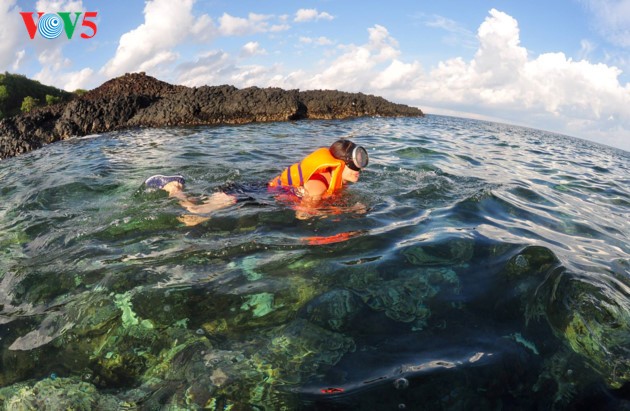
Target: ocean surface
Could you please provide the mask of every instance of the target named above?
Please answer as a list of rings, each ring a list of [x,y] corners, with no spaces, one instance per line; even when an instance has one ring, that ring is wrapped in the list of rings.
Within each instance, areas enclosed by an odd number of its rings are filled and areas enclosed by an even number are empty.
[[[0,163],[0,407],[11,409],[50,409],[393,410],[630,409],[630,153],[564,136],[515,126],[438,116],[415,119],[370,118],[340,121],[308,121],[230,126],[131,130],[72,139]],[[348,137],[368,150],[371,162],[358,183],[345,186],[342,195],[326,202],[309,219],[297,219],[292,204],[260,186],[306,153]],[[178,173],[187,178],[186,192],[202,198],[227,187],[244,199],[193,227],[180,221],[185,212],[176,200],[142,185],[149,175]]]

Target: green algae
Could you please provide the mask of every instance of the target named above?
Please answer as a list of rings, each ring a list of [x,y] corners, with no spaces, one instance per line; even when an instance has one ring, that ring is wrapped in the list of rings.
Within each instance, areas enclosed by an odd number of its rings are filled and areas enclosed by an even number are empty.
[[[509,338],[520,344],[532,352],[537,355],[541,355],[540,354],[535,344],[531,341],[524,338],[520,332],[516,332],[518,333],[512,333],[505,338]]]
[[[149,320],[145,319],[141,320],[133,310],[133,307],[131,302],[132,296],[130,293],[126,293],[122,294],[116,294],[114,297],[114,301],[116,305],[122,312],[121,318],[123,327],[128,328],[139,325],[144,328],[150,329],[154,327],[153,323]]]
[[[241,306],[241,310],[251,311],[255,318],[262,317],[274,311],[283,306],[276,306],[274,303],[274,295],[270,293],[261,293],[248,296],[245,298],[245,302]]]
[[[563,271],[554,271],[539,290],[539,298],[544,298],[547,304],[546,316],[555,334],[574,352],[582,357],[584,361],[600,374],[610,388],[619,388],[630,381],[630,356],[625,347],[630,346],[630,308],[622,302],[627,296],[618,291],[603,290],[601,286]]]
[[[131,302],[132,295],[128,293],[123,294],[118,294],[114,296],[114,301],[116,305],[122,312],[122,316],[121,316],[123,327],[128,328],[138,325],[140,322],[133,310]]]
[[[239,296],[228,295],[219,298],[227,298],[226,304],[220,304],[220,310],[215,310],[212,317],[201,324],[201,328],[211,335],[223,335],[237,337],[242,333],[252,329],[262,328],[279,325],[291,320],[300,309],[317,294],[317,287],[311,280],[300,277],[290,277],[286,279],[287,285],[273,293],[264,292]],[[220,300],[214,302],[219,304]]]
[[[113,396],[100,394],[94,385],[74,378],[47,378],[37,382],[33,385],[25,384],[2,402],[4,402],[3,409],[8,411],[35,410],[51,411],[58,410],[65,410],[88,411],[96,409],[118,409],[120,403]]]
[[[305,376],[324,366],[330,366],[336,364],[344,354],[355,349],[354,340],[342,334],[324,329],[302,319],[298,319],[273,331],[271,339],[264,350],[258,356],[263,363],[269,362],[283,380],[297,382],[295,379],[301,376]]]
[[[246,256],[242,261],[242,267],[244,272],[246,276],[249,281],[255,281],[259,280],[263,278],[263,274],[255,270],[257,268],[258,262],[255,256]]]

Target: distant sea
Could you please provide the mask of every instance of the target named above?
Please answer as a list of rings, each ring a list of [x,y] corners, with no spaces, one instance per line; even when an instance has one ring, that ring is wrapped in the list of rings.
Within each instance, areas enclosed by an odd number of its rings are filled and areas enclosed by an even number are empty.
[[[0,408],[13,409],[419,410],[586,409],[630,409],[630,153],[565,136],[502,124],[431,115],[421,118],[368,118],[340,121],[306,121],[214,127],[137,129],[67,140],[0,163]],[[346,137],[367,148],[371,160],[358,183],[344,187],[342,195],[326,201],[310,219],[297,219],[291,202],[277,198],[260,185],[311,151]],[[147,190],[142,181],[154,174],[182,174],[186,179],[186,192],[201,197],[228,188],[244,199],[193,228],[179,222],[184,210],[163,192]]]

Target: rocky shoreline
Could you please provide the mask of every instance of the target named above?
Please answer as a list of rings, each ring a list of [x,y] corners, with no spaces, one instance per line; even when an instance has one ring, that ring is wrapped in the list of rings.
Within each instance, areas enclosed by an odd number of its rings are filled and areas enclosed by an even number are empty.
[[[328,90],[303,91],[253,87],[242,89],[227,85],[192,87],[172,85],[141,73],[134,73],[115,78],[69,102],[36,109],[29,113],[5,119],[0,122],[0,159],[11,157],[31,151],[50,143],[76,136],[80,136],[136,127],[155,127],[236,124],[255,122],[290,121],[305,119],[341,119],[368,116],[399,117],[420,117],[424,115],[420,109],[390,102],[377,96]]]

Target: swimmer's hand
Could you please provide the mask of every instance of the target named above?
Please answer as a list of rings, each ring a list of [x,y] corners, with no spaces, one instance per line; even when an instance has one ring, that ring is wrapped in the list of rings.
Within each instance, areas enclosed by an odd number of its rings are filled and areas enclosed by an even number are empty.
[[[347,209],[348,212],[353,212],[359,214],[366,214],[368,210],[367,206],[361,202],[357,202],[352,206]]]
[[[222,192],[212,193],[210,197],[199,204],[194,203],[186,199],[180,199],[180,203],[190,214],[186,214],[178,217],[178,220],[188,226],[194,226],[211,219],[206,214],[228,207],[236,203],[236,199],[235,197]]]
[[[296,218],[300,220],[307,220],[314,217],[319,216],[325,217],[327,216],[323,213],[317,210],[311,209],[307,209],[301,208],[303,209],[296,209]]]
[[[210,217],[206,217],[198,215],[192,214],[184,214],[186,215],[179,216],[177,219],[182,223],[189,227],[195,226],[206,221],[210,220]]]
[[[196,204],[189,201],[180,201],[180,203],[185,209],[191,213],[196,214],[205,214],[225,208],[230,206],[236,203],[236,199],[235,197],[222,192],[215,192],[210,197],[199,204]]]
[[[295,207],[296,214],[296,218],[300,220],[305,220],[316,217],[326,218],[330,215],[334,215],[338,214],[347,213],[366,214],[368,210],[367,206],[360,202],[358,202],[351,206],[347,207],[319,208],[302,204]]]

